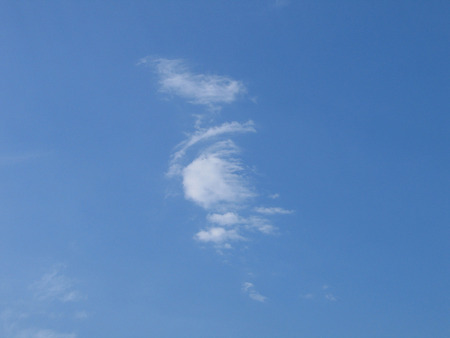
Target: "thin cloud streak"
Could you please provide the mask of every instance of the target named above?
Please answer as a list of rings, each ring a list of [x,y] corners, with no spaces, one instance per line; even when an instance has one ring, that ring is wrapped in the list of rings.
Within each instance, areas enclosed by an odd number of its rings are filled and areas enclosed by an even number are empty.
[[[255,211],[261,214],[269,215],[284,214],[291,214],[295,211],[291,210],[288,210],[283,208],[277,207],[257,207],[256,206]]]
[[[175,153],[172,158],[172,163],[178,160],[185,155],[187,149],[198,143],[209,139],[215,137],[225,134],[233,133],[237,133],[256,132],[253,121],[250,120],[244,123],[240,123],[235,121],[223,123],[222,125],[218,126],[211,127],[207,129],[203,129],[197,130],[194,134],[190,135],[188,139],[184,141],[177,146],[180,150]]]
[[[16,338],[76,338],[77,336],[76,334],[72,333],[61,333],[53,330],[43,329],[27,329],[21,331],[17,333]]]

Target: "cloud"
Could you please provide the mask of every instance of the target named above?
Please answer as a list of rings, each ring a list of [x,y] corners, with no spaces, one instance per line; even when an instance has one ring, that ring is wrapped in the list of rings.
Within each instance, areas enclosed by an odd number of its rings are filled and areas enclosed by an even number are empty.
[[[273,233],[276,228],[270,223],[268,219],[256,216],[252,216],[247,219],[246,220],[246,227],[249,229],[255,230],[255,229],[265,234],[269,234]]]
[[[202,242],[211,242],[218,245],[225,244],[230,241],[243,240],[245,239],[240,235],[238,233],[236,229],[229,230],[221,227],[213,227],[206,230],[201,230],[195,235],[195,239]]]
[[[253,291],[249,293],[249,297],[254,300],[260,302],[265,302],[267,298],[259,293],[254,291]]]
[[[253,121],[250,120],[245,123],[240,123],[235,121],[223,123],[222,125],[218,126],[211,127],[207,129],[203,129],[197,130],[194,134],[190,135],[188,139],[177,146],[180,149],[174,154],[172,158],[172,162],[174,162],[182,157],[185,153],[187,149],[196,144],[202,141],[228,133],[235,133],[256,132]]]
[[[212,213],[206,215],[209,227],[198,232],[193,238],[201,242],[211,242],[216,247],[229,246],[229,242],[244,239],[242,232],[257,231],[266,234],[271,234],[276,229],[267,218],[251,214],[247,217],[242,217],[236,213],[236,209],[250,211],[251,199],[257,195],[250,183],[245,169],[237,155],[239,150],[232,140],[217,140],[216,138],[227,134],[239,132],[255,132],[254,124],[251,120],[245,123],[229,122],[220,125],[196,130],[194,134],[188,135],[187,139],[177,146],[178,150],[173,154],[168,176],[181,176],[184,197]],[[201,148],[197,156],[189,163],[184,165],[182,160],[186,155],[187,150],[191,147],[212,140],[206,147]],[[261,214],[273,215],[279,213],[285,214],[291,212],[281,208],[260,208],[252,209]]]
[[[325,284],[323,285],[322,285],[321,289],[317,294],[309,293],[300,296],[301,298],[310,300],[314,299],[318,300],[318,299],[323,297],[326,300],[331,302],[335,302],[339,300],[340,299],[328,290],[331,288],[329,285]]]
[[[76,338],[77,336],[76,334],[72,333],[61,333],[56,331],[45,329],[25,329],[27,330],[22,330],[18,332],[15,336],[15,338]]]
[[[278,207],[257,207],[256,206],[255,211],[259,213],[268,215],[283,214],[290,214],[294,212],[293,210],[289,210]]]
[[[73,284],[72,280],[62,274],[58,269],[54,269],[54,270],[50,272],[43,275],[40,280],[33,283],[30,287],[34,292],[34,296],[37,300],[44,301],[52,301],[57,300],[63,302],[73,302],[77,301],[81,299],[80,293],[73,288]]]
[[[257,230],[263,233],[268,234],[272,233],[276,228],[272,225],[268,219],[262,217],[256,216],[251,216],[247,218],[241,217],[237,213],[233,212],[227,212],[223,214],[216,213],[207,215],[207,220],[211,223],[216,224],[221,226],[225,226],[229,227],[234,226],[234,228],[242,227],[248,230]]]
[[[289,5],[290,4],[290,0],[275,0],[274,5],[274,7],[279,8],[285,7]]]
[[[326,300],[327,299],[329,301],[330,301],[334,302],[338,300],[333,294],[329,293],[330,294],[327,294],[324,296]]]
[[[23,328],[22,321],[27,319],[31,315],[28,313],[20,312],[9,309],[1,312],[0,314],[0,318],[2,326],[0,329],[0,334],[2,337],[25,338],[75,338],[78,336],[74,333],[63,333],[59,332],[49,329],[45,329],[33,327],[34,328]],[[37,315],[42,319],[42,312]]]
[[[265,302],[267,298],[258,292],[254,289],[254,284],[249,282],[244,282],[242,286],[242,289],[244,293],[248,294],[249,297],[254,300],[260,302]]]
[[[242,82],[234,80],[228,77],[224,76],[205,74],[195,74],[191,72],[183,61],[179,59],[154,58],[148,57],[141,60],[138,64],[148,64],[154,67],[159,78],[160,90],[163,92],[176,95],[188,100],[189,103],[201,105],[205,105],[213,109],[218,109],[221,104],[228,104],[234,102],[238,97],[246,92],[246,89]]]
[[[231,248],[230,241],[246,240],[242,233],[256,230],[266,234],[271,234],[276,229],[266,218],[252,216],[247,218],[241,217],[236,213],[231,211],[223,213],[213,213],[207,215],[207,221],[212,225],[209,229],[198,232],[195,237],[198,241],[214,243],[217,248]]]
[[[224,214],[210,214],[206,217],[209,222],[218,224],[222,226],[229,226],[241,223],[242,221],[241,217],[235,213],[233,212],[228,212]]]
[[[213,147],[209,148],[182,170],[183,185],[185,197],[206,209],[216,208],[225,206],[229,207],[238,203],[242,203],[254,196],[247,182],[242,174],[244,169],[238,160],[233,155],[238,151],[234,144],[230,141],[216,143]]]
[[[75,338],[77,335],[71,330],[68,332],[53,331],[52,326],[61,330],[61,323],[66,323],[69,318],[79,318],[74,312],[79,314],[84,312],[76,312],[78,304],[73,303],[84,299],[79,292],[75,289],[73,280],[64,275],[62,271],[65,266],[61,264],[57,264],[48,272],[44,274],[36,281],[30,284],[21,298],[15,300],[4,304],[5,308],[0,314],[0,337],[25,338]]]
[[[192,202],[206,211],[206,222],[193,237],[197,242],[210,244],[220,253],[222,249],[231,249],[231,244],[247,241],[249,237],[257,232],[264,234],[272,234],[277,229],[268,218],[270,215],[289,214],[293,211],[277,207],[255,207],[254,201],[259,195],[249,179],[249,170],[243,164],[239,155],[239,149],[229,137],[237,133],[255,133],[256,129],[252,120],[242,123],[234,121],[205,127],[206,122],[212,123],[215,114],[207,114],[197,113],[193,132],[189,133],[184,140],[175,147],[169,162],[168,177],[180,179],[185,199]],[[193,73],[181,59],[149,58],[141,59],[140,64],[146,64],[154,69],[158,77],[160,92],[180,97],[192,104],[205,106],[209,110],[219,110],[224,105],[235,101],[247,91],[243,83],[226,76]],[[254,301],[265,302],[267,297],[259,293],[251,282],[244,282],[241,289]],[[275,7],[285,7],[289,1],[273,1]],[[265,197],[273,200],[278,198],[280,194],[273,194]]]

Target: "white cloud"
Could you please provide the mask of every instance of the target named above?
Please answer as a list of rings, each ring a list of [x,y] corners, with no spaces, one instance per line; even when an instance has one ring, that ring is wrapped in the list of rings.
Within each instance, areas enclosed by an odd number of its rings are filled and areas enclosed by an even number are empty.
[[[256,206],[255,211],[259,213],[268,215],[283,214],[290,214],[294,212],[293,210],[289,210],[278,207],[257,207]]]
[[[34,296],[37,300],[44,301],[51,301],[58,300],[62,302],[72,302],[80,300],[81,296],[78,291],[74,290],[72,280],[65,276],[61,274],[57,268],[52,271],[43,275],[41,279],[32,284],[30,287],[34,292]]]
[[[226,212],[228,213],[221,214],[217,214],[217,213],[208,215],[207,218],[209,222],[217,224],[223,226],[228,226],[237,224],[242,223],[242,220],[240,216],[233,212]]]
[[[170,94],[174,94],[186,99],[193,104],[205,105],[211,108],[217,109],[220,104],[224,104],[231,103],[236,100],[238,96],[246,92],[246,89],[242,82],[234,80],[228,77],[224,76],[205,74],[195,74],[190,71],[182,60],[177,59],[173,60],[162,58],[143,58],[140,63],[153,65],[159,77],[159,83],[162,91]]]
[[[188,148],[202,141],[221,135],[228,133],[233,133],[256,132],[253,121],[248,121],[245,123],[241,123],[235,121],[231,122],[228,122],[218,126],[211,127],[207,129],[199,129],[193,134],[185,141],[178,145],[179,150],[173,155],[172,162],[174,162],[183,156]]]
[[[254,284],[249,282],[244,282],[242,286],[242,290],[245,292],[248,292],[248,290],[254,287]]]
[[[253,291],[249,293],[249,297],[254,300],[257,301],[261,302],[265,302],[267,298],[268,297],[266,297],[255,291]]]
[[[205,242],[211,242],[217,244],[222,244],[231,241],[241,240],[245,239],[240,235],[239,235],[236,229],[229,230],[221,227],[213,227],[206,230],[202,230],[195,235],[195,237],[198,241]]]
[[[244,282],[242,286],[242,289],[244,293],[248,294],[249,297],[254,300],[260,302],[265,302],[267,298],[254,289],[254,284],[249,282]]]
[[[51,330],[45,329],[25,329],[27,330],[22,330],[15,335],[15,338],[76,338],[77,336],[76,334],[72,333],[62,333]]]
[[[236,229],[240,227],[249,230],[257,230],[263,233],[268,234],[272,233],[276,228],[265,218],[256,216],[252,216],[247,218],[241,217],[235,212],[227,212],[223,214],[216,213],[207,215],[207,220],[211,223],[229,227],[233,226]]]
[[[269,234],[273,233],[276,228],[266,219],[261,217],[253,216],[249,218],[246,221],[247,228],[251,229],[255,229],[265,234]]]
[[[237,159],[232,156],[237,150],[232,141],[226,142],[218,142],[208,150],[204,152],[197,158],[182,170],[183,184],[185,197],[206,209],[228,205],[233,205],[243,202],[254,195],[242,174],[243,168]]]

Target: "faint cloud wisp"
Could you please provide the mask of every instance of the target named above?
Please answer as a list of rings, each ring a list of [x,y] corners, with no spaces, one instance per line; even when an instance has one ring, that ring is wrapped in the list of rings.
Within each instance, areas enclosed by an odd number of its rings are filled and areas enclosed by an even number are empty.
[[[41,301],[51,301],[58,300],[62,302],[72,302],[79,301],[81,297],[80,293],[74,289],[73,282],[72,280],[62,274],[57,268],[50,272],[43,275],[41,279],[37,281],[30,286],[31,290],[33,290],[35,298]]]
[[[87,312],[83,311],[74,312],[75,303],[85,299],[79,291],[75,289],[75,284],[72,279],[63,274],[64,265],[56,265],[48,272],[44,273],[42,277],[36,281],[30,284],[22,299],[17,300],[5,305],[5,307],[0,314],[0,337],[25,338],[76,338],[77,334],[73,332],[61,332],[47,327],[56,324],[55,319],[64,319],[64,321],[77,320],[88,318]],[[38,327],[35,324],[37,320],[40,323]]]

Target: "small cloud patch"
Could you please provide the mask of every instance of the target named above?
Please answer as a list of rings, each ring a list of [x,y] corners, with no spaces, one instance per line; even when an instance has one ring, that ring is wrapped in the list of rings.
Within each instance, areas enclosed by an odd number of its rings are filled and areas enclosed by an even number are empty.
[[[242,288],[243,292],[247,294],[251,299],[260,302],[264,302],[268,299],[266,298],[268,297],[264,296],[254,289],[254,284],[249,282],[244,282],[242,286]]]

